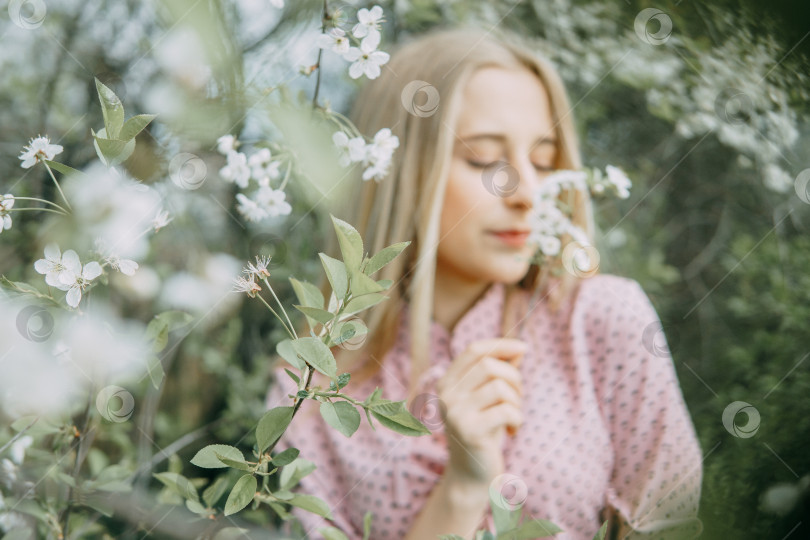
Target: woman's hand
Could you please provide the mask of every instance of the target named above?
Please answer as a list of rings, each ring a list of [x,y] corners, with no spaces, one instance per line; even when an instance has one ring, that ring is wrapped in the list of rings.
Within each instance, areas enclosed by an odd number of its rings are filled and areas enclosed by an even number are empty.
[[[521,410],[522,386],[520,373],[517,367],[526,351],[527,345],[523,341],[505,338],[476,340],[453,360],[447,371],[437,382],[438,397],[444,404],[444,424],[449,453],[449,458],[445,473],[447,480],[462,484],[488,486],[493,479],[504,472],[502,445],[507,430],[513,433],[523,422]]]

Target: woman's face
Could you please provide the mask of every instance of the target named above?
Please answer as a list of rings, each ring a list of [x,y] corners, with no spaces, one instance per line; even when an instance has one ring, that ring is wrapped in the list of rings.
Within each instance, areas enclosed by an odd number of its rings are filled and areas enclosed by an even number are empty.
[[[437,257],[437,273],[443,278],[459,279],[468,282],[492,282],[517,283],[526,273],[535,248],[526,242],[527,235],[500,235],[495,233],[506,231],[528,231],[533,188],[555,168],[557,146],[548,96],[539,78],[527,70],[509,70],[501,68],[488,67],[477,70],[464,90],[461,112],[454,130],[456,138],[451,161],[440,226],[440,238]]]

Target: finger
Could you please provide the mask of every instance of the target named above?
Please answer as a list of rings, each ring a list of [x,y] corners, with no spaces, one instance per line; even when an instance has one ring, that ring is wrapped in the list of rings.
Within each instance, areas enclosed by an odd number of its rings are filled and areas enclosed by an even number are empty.
[[[489,432],[505,426],[508,430],[510,426],[516,430],[523,424],[523,416],[520,410],[510,404],[502,403],[486,410],[481,416],[480,423],[482,428]]]
[[[522,376],[519,370],[515,367],[503,361],[490,357],[485,356],[476,364],[475,364],[453,384],[454,391],[463,391],[466,389],[474,390],[488,381],[494,379],[499,378],[508,381],[522,396]]]
[[[473,410],[484,411],[502,402],[508,403],[520,409],[521,405],[521,399],[519,395],[512,385],[501,379],[492,379],[480,387],[470,394],[470,399]]]
[[[491,356],[505,360],[510,360],[523,355],[527,351],[528,346],[524,341],[510,338],[493,338],[491,339],[477,340],[470,343],[466,349],[454,359],[448,369],[448,374],[454,378],[459,376],[465,372],[472,364],[476,363],[481,356]]]

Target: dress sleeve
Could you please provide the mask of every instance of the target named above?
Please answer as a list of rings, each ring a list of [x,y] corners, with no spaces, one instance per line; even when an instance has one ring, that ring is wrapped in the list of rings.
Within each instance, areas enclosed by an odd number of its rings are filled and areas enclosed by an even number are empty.
[[[323,540],[323,536],[317,530],[324,527],[333,526],[342,530],[350,539],[361,538],[362,534],[351,523],[344,509],[349,500],[344,498],[347,492],[342,484],[342,476],[338,468],[332,441],[327,430],[333,429],[323,422],[318,409],[318,404],[311,400],[305,400],[292,422],[274,449],[274,453],[293,447],[300,449],[300,458],[311,461],[316,465],[316,469],[301,480],[293,492],[303,494],[314,495],[325,501],[330,508],[333,518],[331,522],[315,514],[296,507],[291,507],[290,511],[301,523],[306,534],[305,538],[315,540]],[[297,385],[280,367],[274,371],[275,379],[267,394],[266,404],[267,410],[279,406],[290,406],[293,401],[288,395],[297,393]]]
[[[668,344],[659,318],[650,300],[636,281],[625,278],[611,280],[601,300],[605,309],[604,353],[598,364],[597,385],[602,412],[611,438],[614,462],[610,483],[606,496],[606,511],[611,522],[611,538],[677,540],[696,538],[702,530],[702,522],[697,518],[702,478],[702,453],[679,384]]]

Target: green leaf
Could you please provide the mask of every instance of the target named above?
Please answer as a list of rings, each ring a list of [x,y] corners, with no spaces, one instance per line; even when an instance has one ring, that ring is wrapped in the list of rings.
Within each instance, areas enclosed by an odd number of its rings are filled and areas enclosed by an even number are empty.
[[[280,518],[286,521],[293,517],[281,504],[273,502],[266,503],[273,509]]]
[[[4,276],[0,276],[0,283],[2,283],[4,287],[14,290],[20,293],[30,295],[48,302],[50,304],[57,307],[64,307],[51,296],[42,293],[32,285],[24,282],[15,282],[10,280]]]
[[[405,401],[400,401],[396,402],[385,400],[369,406],[372,415],[382,424],[388,428],[399,433],[410,436],[417,436],[427,434],[431,432],[409,412],[405,406]]]
[[[298,357],[298,353],[293,346],[293,339],[286,339],[276,344],[276,353],[296,368],[303,372],[306,366],[304,360]]]
[[[186,506],[191,512],[196,513],[202,515],[207,515],[208,511],[203,505],[196,501],[186,500],[185,502]]]
[[[171,472],[154,473],[153,476],[157,479],[173,492],[179,495],[185,499],[199,501],[197,491],[193,484],[186,478],[179,474]]]
[[[372,511],[367,511],[364,516],[363,527],[363,540],[368,540],[370,536],[372,519]]]
[[[607,532],[608,525],[608,521],[605,521],[597,532],[593,539],[594,540],[605,540]]]
[[[15,431],[19,432],[25,429],[27,435],[35,436],[52,434],[61,431],[61,427],[51,424],[49,420],[45,418],[32,415],[28,415],[19,418],[11,424],[11,428]]]
[[[66,176],[71,176],[75,175],[83,178],[87,178],[86,174],[67,165],[61,163],[48,160],[44,160],[47,165],[51,168],[61,173]]]
[[[295,495],[291,492],[287,490],[279,490],[274,492],[273,491],[273,496],[280,500],[287,501],[293,498]]]
[[[153,352],[156,353],[160,352],[164,349],[168,342],[169,326],[167,322],[154,317],[147,326],[145,335],[147,339],[153,341]]]
[[[117,138],[126,141],[134,139],[157,115],[145,114],[140,114],[132,117],[125,122]]]
[[[401,253],[410,243],[410,241],[395,243],[383,249],[372,257],[367,264],[364,270],[365,275],[371,276],[389,263]]]
[[[213,540],[239,540],[245,538],[245,534],[249,532],[249,530],[244,528],[236,527],[225,527],[217,531],[217,534],[213,538]]]
[[[365,310],[389,298],[379,293],[374,293],[352,298],[346,305],[342,313],[342,316],[355,314]]]
[[[442,534],[444,535],[439,535],[439,540],[467,540],[463,537],[455,534]]]
[[[114,139],[118,137],[124,122],[124,107],[120,100],[111,89],[106,86],[97,79],[95,79],[97,91],[101,105],[105,129],[109,137]]]
[[[321,528],[317,529],[319,533],[323,536],[325,540],[349,540],[349,538],[340,530],[335,527],[329,527]]]
[[[339,300],[345,298],[348,290],[348,277],[346,267],[344,263],[323,253],[318,253],[321,260],[329,282],[336,296]]]
[[[304,358],[313,368],[331,379],[337,378],[337,370],[336,361],[330,349],[322,342],[320,338],[312,337],[303,337],[292,341],[292,346],[298,354]]]
[[[279,480],[279,488],[283,490],[287,489],[287,490],[291,489],[297,485],[301,478],[302,478],[314,471],[316,467],[314,463],[303,458],[299,457],[288,465],[282,468]]]
[[[542,538],[551,536],[563,530],[550,521],[538,519],[534,519],[523,523],[519,526],[511,530],[498,534],[497,540],[532,540],[536,538]]]
[[[377,282],[363,273],[358,271],[353,271],[351,274],[351,292],[353,297],[357,297],[371,293],[379,292],[384,290]]]
[[[202,468],[223,468],[228,466],[218,459],[217,454],[233,460],[244,461],[244,456],[240,450],[232,446],[218,444],[214,444],[205,447],[198,451],[191,461],[192,464]]]
[[[503,496],[497,486],[491,485],[489,489],[489,494],[490,506],[495,526],[496,533],[513,530],[518,525],[521,515],[521,508],[511,510],[503,504],[504,500]]]
[[[224,515],[229,516],[243,509],[252,501],[257,488],[257,479],[251,474],[245,474],[236,483],[229,495],[225,505]]]
[[[360,414],[353,405],[345,401],[339,401],[334,403],[326,402],[322,402],[320,406],[320,412],[325,421],[331,426],[347,437],[351,437],[354,432],[358,429],[361,419]]]
[[[189,313],[177,310],[169,310],[156,315],[153,320],[157,320],[165,323],[169,326],[169,331],[173,331],[177,329],[185,326],[193,321],[194,317]]]
[[[165,376],[165,372],[159,358],[154,355],[150,355],[147,359],[147,370],[153,386],[157,391]]]
[[[332,514],[327,504],[321,498],[311,495],[301,494],[297,494],[286,502],[291,505],[298,507],[326,518],[332,519]]]
[[[135,144],[135,140],[125,141],[117,139],[112,139],[106,138],[96,135],[94,138],[94,146],[99,156],[106,165],[111,166],[123,162],[134,152]],[[98,133],[101,134],[103,130]]]
[[[393,284],[393,280],[387,279],[382,279],[375,282],[383,288],[383,290],[387,290]]]
[[[228,457],[218,453],[216,453],[216,458],[227,466],[239,470],[253,472],[253,466],[245,461],[243,460],[237,460],[229,458]]]
[[[329,322],[333,319],[335,315],[328,311],[318,308],[311,307],[294,304],[293,306],[304,314],[318,322],[325,324]]]
[[[224,474],[220,476],[210,485],[203,491],[202,498],[207,506],[212,507],[217,503],[227,490],[229,483],[227,475]]]
[[[331,215],[330,215],[337,235],[343,260],[348,270],[351,272],[358,270],[363,257],[363,243],[360,234],[350,224]]]
[[[287,465],[293,461],[298,457],[300,453],[299,449],[295,448],[288,448],[283,451],[272,457],[272,461],[274,465],[281,467]]]
[[[311,283],[304,281],[300,281],[294,278],[290,277],[290,281],[301,305],[323,309],[324,303],[324,298],[319,288]]]
[[[256,430],[256,438],[259,451],[261,454],[280,437],[289,425],[293,415],[293,407],[289,406],[283,406],[274,408],[265,413],[259,421]]]
[[[364,335],[368,333],[368,329],[364,322],[357,318],[353,318],[338,323],[334,325],[330,333],[330,338],[335,345],[339,344],[358,336]]]
[[[300,384],[300,378],[289,370],[290,369],[284,368],[285,371],[296,384]]]

